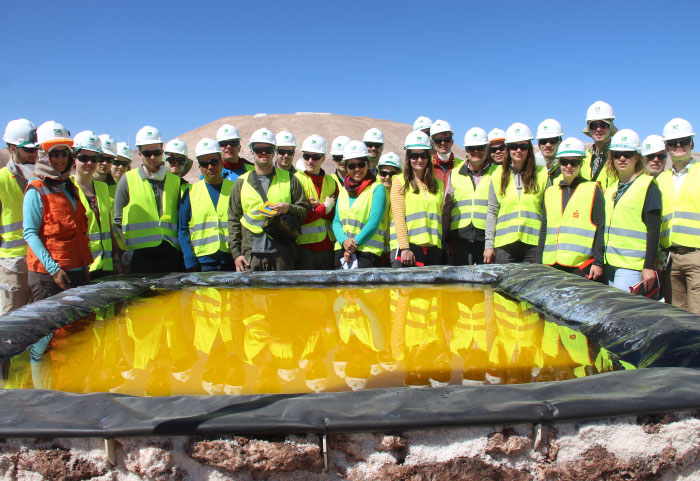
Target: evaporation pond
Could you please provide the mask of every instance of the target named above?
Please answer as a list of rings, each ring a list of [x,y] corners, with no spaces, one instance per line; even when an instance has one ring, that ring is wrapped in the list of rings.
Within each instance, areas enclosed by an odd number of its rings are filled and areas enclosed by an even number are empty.
[[[591,343],[578,331],[543,318],[530,304],[516,300],[487,287],[455,285],[393,285],[366,289],[355,287],[301,288],[196,288],[162,292],[124,301],[65,327],[10,361],[4,370],[5,388],[33,388],[77,392],[112,392],[143,396],[318,392],[406,386],[425,387],[453,384],[507,384],[570,379],[623,368],[610,352]]]

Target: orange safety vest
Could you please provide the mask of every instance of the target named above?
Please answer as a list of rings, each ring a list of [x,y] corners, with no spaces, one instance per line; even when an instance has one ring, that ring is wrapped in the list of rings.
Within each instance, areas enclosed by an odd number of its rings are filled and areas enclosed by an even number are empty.
[[[76,198],[76,208],[74,209],[69,199],[61,190],[49,189],[44,182],[38,179],[33,179],[28,185],[27,189],[34,188],[40,194],[43,207],[43,215],[42,224],[38,234],[42,242],[55,262],[65,271],[90,265],[92,261],[87,234],[87,221],[85,209],[80,200]],[[27,259],[28,270],[35,272],[48,273],[42,263],[33,252],[31,248],[28,248]]]

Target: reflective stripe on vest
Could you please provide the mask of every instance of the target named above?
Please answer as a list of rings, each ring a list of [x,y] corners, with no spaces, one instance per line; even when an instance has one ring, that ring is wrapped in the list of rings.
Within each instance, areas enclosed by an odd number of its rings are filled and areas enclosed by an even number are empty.
[[[93,179],[93,185],[97,200],[99,216],[95,215],[91,208],[87,198],[80,187],[76,184],[80,199],[85,209],[88,225],[88,235],[89,245],[93,261],[90,266],[89,271],[95,271],[99,270],[108,271],[113,271],[112,248],[111,229],[110,202],[108,185],[104,182]]]
[[[2,207],[2,211],[0,217],[0,258],[4,258],[23,257],[27,255],[27,244],[23,237],[23,202],[24,194],[21,189],[13,174],[5,167],[0,170],[0,203]]]
[[[362,230],[365,226],[367,221],[369,220],[374,193],[377,188],[385,188],[380,182],[375,181],[370,188],[366,188],[355,200],[350,207],[349,195],[345,187],[340,191],[336,208],[338,211],[338,217],[342,225],[343,231],[348,238],[355,238]],[[385,213],[377,229],[367,241],[363,244],[358,246],[358,251],[371,253],[380,256],[384,250],[384,241],[388,220],[388,209],[385,207]],[[334,248],[337,250],[343,248],[337,241]]]
[[[166,172],[162,202],[162,214],[159,218],[154,191],[148,179],[141,178],[138,168],[126,173],[129,192],[129,203],[124,207],[122,231],[127,249],[136,249],[159,246],[164,240],[179,249],[177,238],[177,221],[180,186],[180,178],[173,174]]]
[[[678,194],[676,191],[671,170],[665,171],[656,178],[661,190],[663,203],[661,233],[660,243],[662,248],[667,249],[672,245],[693,248],[700,248],[700,197],[696,190],[700,184],[700,162],[690,165],[689,170],[682,182]]]
[[[593,243],[597,226],[591,220],[593,201],[597,188],[597,182],[581,182],[571,196],[562,215],[563,189],[558,185],[549,186],[545,193],[545,203],[547,219],[547,230],[542,262],[549,265],[558,264],[564,266],[578,266],[593,256]]]
[[[420,246],[436,246],[441,249],[442,227],[441,213],[444,190],[442,181],[435,179],[438,187],[436,193],[432,194],[428,191],[415,193],[410,186],[404,194],[405,210],[405,219],[409,243]],[[398,246],[398,241],[393,220],[390,225],[390,240],[391,250],[395,250]],[[403,193],[404,180],[403,176],[393,176],[401,183]]]
[[[336,241],[332,230],[331,221],[320,218],[306,224],[302,224],[299,235],[296,241],[298,245],[318,243],[324,240],[328,236],[331,241]],[[304,172],[299,171],[294,174],[300,182],[307,198],[308,199],[314,198],[321,202],[325,201],[327,197],[332,196],[335,192],[337,184],[330,175],[324,175],[320,196],[317,192],[312,179]]]
[[[228,206],[234,181],[224,179],[221,187],[217,205],[214,206],[205,181],[201,180],[193,184],[189,190],[191,210],[191,218],[189,224],[190,243],[196,258],[218,252],[228,252],[227,234]]]
[[[241,205],[243,212],[241,219],[241,224],[255,234],[261,234],[263,231],[263,226],[267,217],[260,213],[259,210],[264,203],[254,186],[249,183],[248,179],[250,175],[250,170],[240,177],[244,180],[241,190]],[[291,193],[290,176],[289,172],[282,169],[276,168],[275,173],[267,193],[267,198],[270,203],[279,203],[284,202],[291,203]]]
[[[636,178],[621,198],[614,205],[614,197],[618,187],[618,182],[611,184],[605,194],[606,208],[605,243],[606,243],[605,262],[616,267],[640,271],[643,269],[646,250],[647,229],[642,219],[642,213],[648,189],[652,182],[655,182],[654,178],[646,174],[642,174]]]
[[[496,169],[496,165],[491,165],[484,174],[475,190],[472,180],[469,176],[459,174],[460,169],[454,168],[451,173],[451,184],[454,190],[454,199],[457,201],[453,204],[451,212],[450,231],[455,230],[463,229],[472,224],[478,229],[484,230],[486,225],[486,219],[488,207],[488,197],[492,174]]]
[[[519,198],[515,184],[513,174],[509,173],[510,179],[504,195],[500,194],[501,186],[501,165],[492,176],[492,184],[500,205],[496,225],[494,241],[494,247],[500,247],[512,244],[518,241],[531,245],[537,245],[541,223],[542,201],[548,177],[546,168],[538,166],[536,172],[536,184],[538,188],[538,192],[525,193],[524,186]]]

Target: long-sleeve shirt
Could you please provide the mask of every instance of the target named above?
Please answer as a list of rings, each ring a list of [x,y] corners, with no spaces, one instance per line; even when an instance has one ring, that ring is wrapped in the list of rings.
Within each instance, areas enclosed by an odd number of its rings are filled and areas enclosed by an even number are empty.
[[[372,199],[369,218],[360,232],[355,238],[358,245],[362,245],[366,243],[377,230],[381,222],[385,212],[386,206],[386,189],[382,186],[378,186],[375,190]],[[337,208],[333,222],[333,229],[337,242],[342,246],[343,242],[348,238],[343,230],[341,221],[338,212]],[[349,204],[351,207],[357,199],[351,196],[349,198]],[[371,189],[371,186],[366,187]]]

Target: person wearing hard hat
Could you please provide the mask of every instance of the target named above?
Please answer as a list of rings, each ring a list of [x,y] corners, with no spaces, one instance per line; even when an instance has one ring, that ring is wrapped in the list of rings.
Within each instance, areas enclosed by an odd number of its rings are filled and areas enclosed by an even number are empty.
[[[297,252],[296,269],[301,270],[308,270],[315,269],[328,270],[333,269],[333,249],[335,238],[332,229],[332,222],[335,215],[334,207],[339,193],[338,186],[331,175],[326,174],[321,167],[326,155],[326,141],[320,136],[315,134],[306,138],[302,145],[302,156],[305,163],[305,171],[298,171],[295,175],[302,185],[305,195],[310,205],[310,209],[302,222],[300,234],[296,241],[298,248]]]
[[[449,221],[443,224],[443,228],[447,227],[447,241],[452,254],[452,262],[456,265],[464,265],[483,264],[484,259],[486,218],[488,203],[489,188],[492,176],[497,167],[488,159],[488,140],[487,133],[479,127],[474,127],[467,131],[464,138],[464,147],[467,153],[467,157],[464,163],[451,171],[449,187],[450,193],[446,195],[446,202],[443,211],[449,215]]]
[[[166,143],[164,150],[164,154],[167,170],[180,178],[180,188],[182,193],[189,188],[190,184],[183,178],[190,170],[193,164],[192,160],[188,156],[188,149],[186,143],[180,139],[176,138]]]
[[[645,173],[643,160],[639,152],[641,142],[638,134],[631,129],[622,129],[612,137],[609,149],[610,153],[606,168],[606,174],[611,180],[605,192],[606,207],[605,240],[605,265],[604,276],[608,284],[629,293],[629,288],[641,282],[645,291],[649,293],[656,284],[657,278],[655,272],[660,233],[662,204],[661,193],[655,179]]]
[[[388,193],[390,192],[392,183],[393,176],[401,173],[401,158],[392,151],[381,156],[377,169],[377,178],[384,186]],[[389,267],[391,262],[390,259],[390,241],[388,228],[385,228],[385,248],[380,261],[380,266],[385,267]],[[390,199],[387,195],[387,227],[391,221]]]
[[[224,124],[216,131],[216,139],[222,151],[223,167],[222,175],[224,179],[236,180],[238,176],[242,175],[246,172],[254,170],[254,164],[239,156],[241,145],[240,146],[241,137],[237,128],[230,124]]]
[[[76,166],[73,182],[78,188],[79,197],[87,215],[89,245],[93,261],[90,265],[89,270],[90,279],[96,279],[113,273],[116,259],[114,255],[111,228],[111,200],[107,183],[94,179],[97,166],[101,164],[103,152],[100,138],[92,131],[82,131],[74,136],[73,150]]]
[[[110,212],[113,208],[114,196],[116,192],[117,183],[111,174],[113,163],[117,156],[116,150],[117,146],[112,136],[108,134],[100,134],[99,138],[102,152],[100,161],[97,165],[93,175],[96,180],[107,183],[110,199]]]
[[[234,181],[222,177],[223,164],[221,150],[216,140],[209,138],[203,138],[196,144],[195,151],[196,161],[203,178],[191,186],[183,195],[179,209],[178,238],[183,255],[186,271],[234,271],[235,267],[226,241],[227,229],[228,207]]]
[[[116,149],[117,153],[116,159],[112,163],[111,174],[115,182],[118,183],[123,175],[130,169],[132,160],[132,153],[131,149],[126,142],[119,142]],[[115,193],[116,195],[116,188]]]
[[[393,176],[391,192],[391,202],[392,222],[390,226],[390,246],[392,250],[392,267],[407,267],[425,265],[439,265],[442,261],[442,232],[441,217],[444,193],[443,181],[436,179],[430,155],[432,146],[430,138],[421,131],[417,130],[412,132],[406,137],[404,147],[406,154],[404,161],[403,176]]]
[[[596,101],[587,109],[586,118],[586,126],[582,132],[593,139],[594,145],[587,152],[581,170],[581,175],[587,179],[598,181],[605,193],[608,181],[607,170],[604,168],[608,158],[608,151],[612,136],[616,133],[618,129],[614,124],[615,116],[612,107],[604,101]]]
[[[505,133],[502,129],[494,128],[488,133],[489,147],[489,157],[494,164],[499,165],[503,164],[506,154]]]
[[[11,157],[6,166],[0,169],[0,287],[0,314],[5,314],[31,302],[31,296],[27,275],[27,245],[22,235],[23,214],[22,209],[24,194],[28,181],[33,175],[39,148],[36,137],[36,129],[33,123],[26,119],[19,119],[8,122],[2,139],[6,142]]]
[[[666,163],[668,155],[666,145],[662,136],[658,135],[650,135],[643,140],[641,147],[641,152],[646,164],[646,172],[650,175],[656,178],[665,170]]]
[[[696,190],[700,184],[700,165],[691,157],[694,146],[694,129],[686,119],[674,118],[666,124],[663,130],[663,137],[672,162],[671,169],[660,174],[657,179],[662,193],[663,205],[661,233],[661,247],[669,253],[669,259],[665,272],[667,282],[670,286],[670,292],[665,293],[666,298],[675,306],[693,313],[700,315],[700,232],[700,198]]]
[[[278,168],[289,171],[291,174],[295,174],[297,170],[294,166],[293,162],[296,148],[296,140],[293,134],[287,130],[283,130],[276,135],[277,151],[277,156],[275,166]]]
[[[339,189],[343,189],[345,178],[348,173],[345,167],[345,163],[343,158],[344,146],[351,140],[350,137],[344,136],[338,136],[333,140],[331,148],[331,156],[336,168],[334,179],[338,185]]]
[[[430,135],[430,129],[433,123],[431,119],[425,116],[420,116],[413,122],[413,130],[420,130],[427,135]]]
[[[160,130],[151,126],[144,126],[136,134],[136,147],[143,164],[136,169],[129,171],[120,179],[115,196],[113,223],[115,234],[121,248],[134,251],[131,266],[131,273],[158,273],[178,271],[182,268],[182,260],[177,239],[177,211],[180,195],[180,177],[167,171],[163,161],[163,140]]]
[[[380,157],[382,153],[385,141],[383,132],[377,128],[371,128],[365,132],[362,140],[368,148],[369,156],[370,168],[375,170]]]
[[[542,202],[548,178],[547,171],[543,166],[536,166],[532,143],[533,137],[532,132],[527,125],[516,122],[507,129],[505,139],[506,149],[506,157],[502,166],[493,174],[490,188],[485,233],[484,262],[501,264],[517,262],[535,262],[539,233],[541,224]]]
[[[547,168],[549,177],[553,180],[559,176],[561,172],[558,162],[556,160],[558,148],[564,134],[560,122],[554,119],[546,119],[538,125],[536,136],[540,152]]]
[[[255,169],[245,173],[236,179],[230,201],[228,213],[228,237],[229,249],[234,260],[236,271],[241,272],[249,269],[255,271],[270,271],[293,270],[296,256],[294,231],[298,232],[299,227],[308,210],[307,203],[302,186],[297,177],[284,170],[273,167],[276,148],[275,135],[268,129],[262,128],[255,131],[250,138],[249,147],[254,159]]]
[[[452,152],[452,148],[454,143],[453,138],[454,133],[450,124],[446,121],[438,119],[431,125],[430,132],[431,141],[434,151],[431,161],[433,165],[434,177],[446,185],[450,175],[451,170],[456,166],[461,164],[463,160],[455,157]]]
[[[23,201],[23,235],[28,247],[27,257],[28,279],[33,301],[47,298],[69,288],[79,286],[88,282],[88,267],[92,262],[87,235],[88,227],[85,209],[79,199],[77,189],[70,180],[70,173],[74,159],[71,149],[73,141],[64,126],[54,121],[48,121],[37,128],[37,139],[43,151],[35,166],[34,176],[29,181]]]
[[[601,188],[597,183],[584,179],[580,174],[582,162],[585,155],[585,145],[578,139],[571,137],[559,143],[556,160],[561,167],[561,181],[548,187],[545,191],[542,218],[538,244],[537,261],[567,272],[572,272],[597,281],[603,274],[604,250],[605,202]]]
[[[365,144],[352,139],[345,146],[343,155],[348,173],[339,195],[333,225],[333,230],[336,239],[335,250],[335,268],[356,268],[379,267],[380,257],[384,251],[387,222],[386,209],[386,190],[369,168],[369,152]]]

